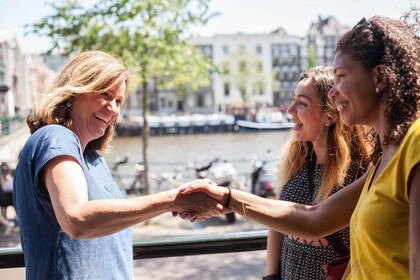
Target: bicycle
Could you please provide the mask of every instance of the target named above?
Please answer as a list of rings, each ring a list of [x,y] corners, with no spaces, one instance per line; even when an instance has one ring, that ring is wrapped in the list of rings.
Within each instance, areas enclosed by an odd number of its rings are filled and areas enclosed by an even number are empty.
[[[140,163],[135,164],[134,168],[136,172],[134,178],[132,182],[127,182],[127,176],[122,176],[119,171],[119,167],[122,165],[127,164],[129,160],[128,155],[123,157],[116,157],[114,164],[111,168],[111,173],[120,188],[126,196],[133,196],[146,195],[146,191],[144,187],[143,179],[144,171],[144,165]]]

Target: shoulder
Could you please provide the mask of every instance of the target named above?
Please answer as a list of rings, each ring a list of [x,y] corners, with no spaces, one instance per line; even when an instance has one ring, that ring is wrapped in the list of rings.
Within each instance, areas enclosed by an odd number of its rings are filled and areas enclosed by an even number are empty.
[[[34,131],[33,136],[43,137],[51,135],[71,136],[76,136],[71,130],[61,125],[53,124],[49,125],[47,125],[40,128],[35,132]]]
[[[418,161],[420,158],[420,119],[419,117],[412,125],[407,132],[400,146],[401,146],[401,153],[406,154],[411,157],[414,156]]]
[[[43,162],[47,161],[59,155],[77,155],[77,158],[82,158],[81,153],[82,155],[79,139],[72,131],[65,127],[60,125],[48,125],[39,129],[31,135],[22,150],[21,157],[23,159],[39,159]]]
[[[420,141],[420,118],[417,118],[408,130],[403,140],[403,143],[411,140],[414,141]]]
[[[32,144],[39,144],[56,145],[61,146],[62,143],[64,145],[69,142],[74,144],[79,145],[79,140],[77,136],[69,129],[63,126],[53,124],[55,125],[47,125],[39,129],[31,135],[28,141]]]

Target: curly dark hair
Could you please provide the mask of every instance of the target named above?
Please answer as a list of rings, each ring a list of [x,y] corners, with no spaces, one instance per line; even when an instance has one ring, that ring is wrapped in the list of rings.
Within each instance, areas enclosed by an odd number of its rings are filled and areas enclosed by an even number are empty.
[[[418,30],[419,21],[415,19],[413,23],[408,23],[407,19],[413,17],[407,16],[400,21],[378,16],[375,16],[368,20],[362,19],[356,26],[341,37],[336,46],[335,52],[339,52],[350,57],[355,60],[361,62],[364,68],[368,70],[372,69],[378,65],[383,64],[385,69],[386,75],[385,87],[382,89],[385,95],[386,101],[385,117],[388,121],[389,129],[385,135],[381,145],[400,144],[408,129],[419,116],[419,87],[420,83],[419,78],[419,38],[416,29]],[[382,150],[379,136],[372,128],[370,137],[373,146],[372,159],[375,163],[382,153]]]

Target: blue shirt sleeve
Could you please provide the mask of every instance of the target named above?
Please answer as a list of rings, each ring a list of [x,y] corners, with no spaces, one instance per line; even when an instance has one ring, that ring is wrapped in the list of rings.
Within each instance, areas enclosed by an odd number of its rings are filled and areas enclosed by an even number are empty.
[[[56,157],[66,155],[75,158],[82,166],[83,158],[83,152],[82,152],[79,140],[75,134],[71,130],[59,125],[49,125],[39,129],[33,134],[28,141],[27,145],[30,151],[32,150],[33,155],[28,155],[33,165],[36,177],[47,162]]]

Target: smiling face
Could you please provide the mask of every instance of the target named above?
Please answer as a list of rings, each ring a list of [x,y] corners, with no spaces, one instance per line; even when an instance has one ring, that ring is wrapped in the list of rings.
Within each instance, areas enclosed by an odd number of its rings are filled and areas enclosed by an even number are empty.
[[[104,93],[97,95],[88,94],[75,97],[72,101],[72,105],[70,109],[70,117],[72,120],[72,131],[79,137],[83,150],[89,142],[103,136],[108,126],[114,122],[118,117],[125,98],[126,85],[124,80],[114,89]]]
[[[292,120],[295,124],[293,129],[296,140],[301,141],[310,141],[315,145],[321,141],[326,143],[326,134],[321,133],[328,128],[325,127],[325,120],[321,98],[318,92],[318,89],[311,78],[307,78],[302,80],[298,83],[294,92],[294,97],[288,109],[288,113],[292,115]]]
[[[375,74],[375,69],[370,71],[366,70],[360,62],[356,61],[345,55],[339,52],[338,51],[334,58],[333,69],[335,82],[333,87],[328,96],[333,99],[346,125],[364,124],[371,125],[381,117],[377,114],[382,103],[381,99],[383,94],[375,93],[375,89],[377,85]]]

